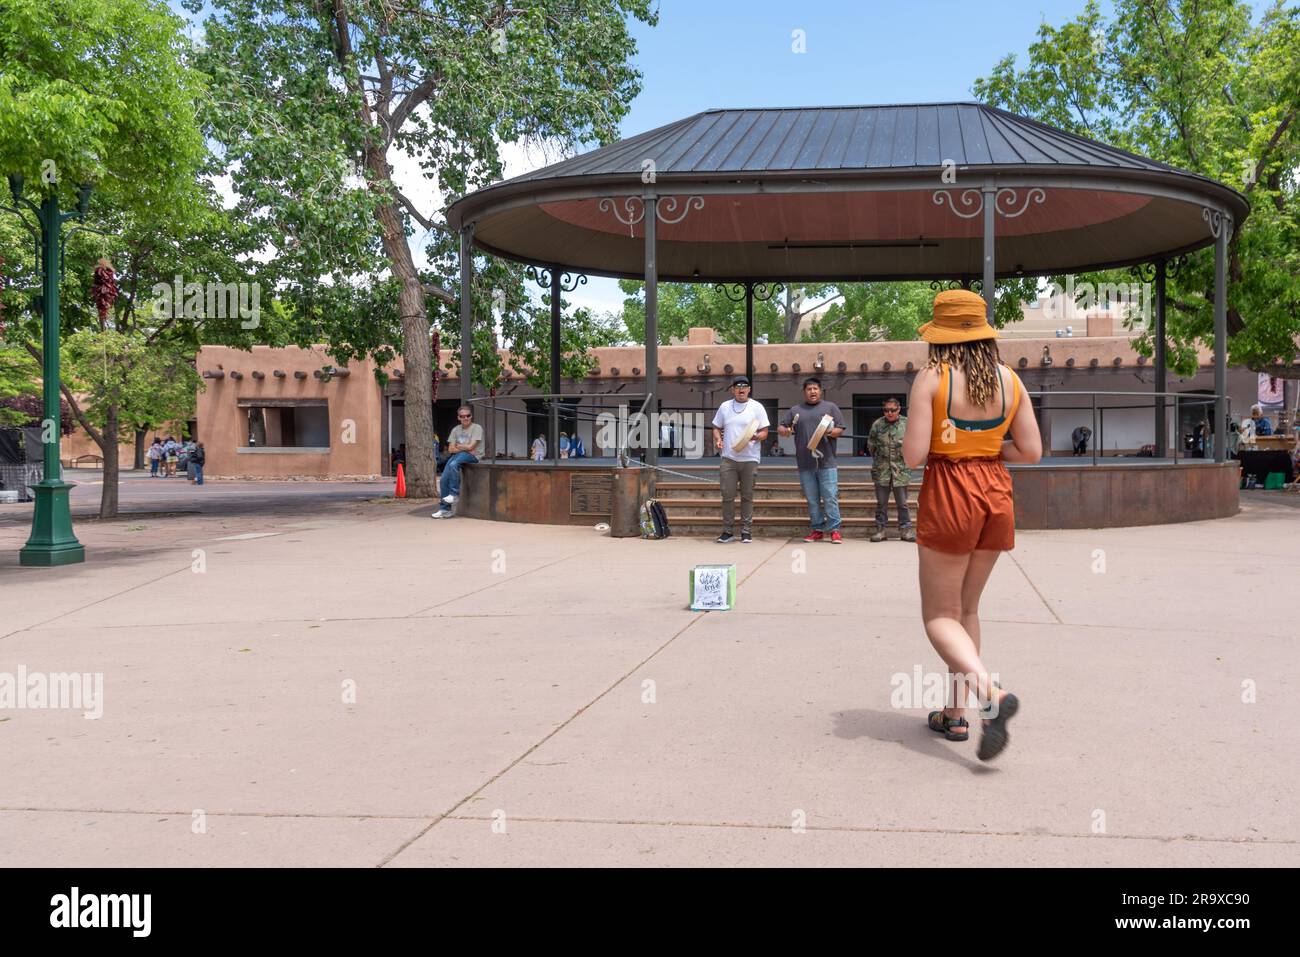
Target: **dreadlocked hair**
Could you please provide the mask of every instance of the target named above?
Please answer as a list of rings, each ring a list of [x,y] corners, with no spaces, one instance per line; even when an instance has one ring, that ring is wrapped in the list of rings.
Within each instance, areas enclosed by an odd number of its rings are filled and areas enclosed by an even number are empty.
[[[966,394],[970,403],[977,407],[983,407],[997,394],[1000,378],[999,367],[1001,363],[996,339],[989,339],[947,344],[930,344],[927,367],[938,369],[940,365],[945,363],[962,371],[966,379]]]

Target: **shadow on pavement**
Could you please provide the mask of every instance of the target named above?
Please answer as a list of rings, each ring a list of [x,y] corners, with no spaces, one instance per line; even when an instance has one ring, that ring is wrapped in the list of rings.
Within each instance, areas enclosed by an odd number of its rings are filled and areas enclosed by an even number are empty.
[[[975,749],[978,745],[979,730],[972,721],[970,740],[966,742],[950,742],[926,728],[924,718],[911,711],[886,711],[863,709],[853,709],[834,713],[835,724],[833,732],[837,737],[850,740],[866,737],[884,743],[896,743],[925,757],[949,762],[978,774],[991,773],[998,769],[993,765],[981,762],[975,756]],[[961,753],[958,749],[968,749],[968,754]]]

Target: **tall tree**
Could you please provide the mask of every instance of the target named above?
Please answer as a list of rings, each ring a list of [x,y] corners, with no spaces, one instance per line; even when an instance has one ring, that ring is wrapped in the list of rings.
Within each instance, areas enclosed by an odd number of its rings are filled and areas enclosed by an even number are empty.
[[[843,301],[832,304],[823,315],[814,320],[804,337],[808,341],[831,342],[897,340],[916,340],[918,326],[931,318],[934,292],[926,282],[867,282],[842,286]]]
[[[207,130],[224,152],[244,220],[260,228],[277,254],[266,272],[306,319],[323,316],[321,302],[350,309],[330,314],[325,332],[335,353],[390,356],[399,344],[406,372],[407,482],[413,496],[435,495],[430,348],[431,311],[449,345],[459,334],[445,302],[428,300],[433,287],[456,290],[458,248],[429,195],[406,196],[393,181],[394,163],[413,160],[440,196],[464,193],[502,177],[501,145],[519,141],[546,142],[568,148],[585,141],[609,142],[640,85],[627,18],[657,22],[650,0],[541,0],[519,5],[479,0],[216,0],[205,26],[205,66],[217,91]],[[420,270],[416,260],[417,226],[424,231],[432,269]],[[484,345],[493,338],[480,319],[491,312],[475,305]],[[190,10],[199,12],[200,0],[186,0]]]
[[[1230,184],[1249,197],[1252,212],[1233,234],[1229,246],[1228,330],[1230,362],[1281,376],[1300,377],[1300,366],[1294,365],[1300,334],[1300,91],[1300,11],[1277,0],[1254,20],[1250,4],[1228,0],[1117,0],[1109,18],[1091,1],[1077,18],[1058,26],[1042,23],[1024,70],[1008,55],[973,86],[979,99]],[[1213,342],[1213,251],[1203,249],[1169,285],[1170,367],[1182,375],[1195,371],[1197,344]],[[1149,327],[1135,337],[1138,348],[1150,355],[1152,333]]]
[[[69,335],[90,329],[99,337],[108,402],[95,404],[103,429],[90,420],[67,382],[62,389],[74,415],[101,447],[105,464],[100,514],[109,518],[117,513],[118,426],[134,391],[117,388],[134,374],[118,360],[123,351],[109,347],[115,335],[152,341],[176,323],[141,325],[135,321],[136,279],[149,275],[158,247],[208,238],[201,226],[214,208],[197,178],[205,153],[195,109],[203,89],[200,76],[189,66],[182,21],[160,0],[7,0],[0,22],[0,172],[23,175],[26,194],[35,201],[56,192],[65,208],[74,204],[77,184],[92,183],[95,191],[86,223],[113,235],[109,237],[64,227],[66,246],[61,298],[63,330]],[[0,256],[7,264],[5,338],[40,361],[42,344],[39,318],[27,308],[39,283],[28,237],[0,230]],[[121,297],[104,312],[90,301],[90,281],[99,256],[118,252],[128,261]],[[168,259],[165,274],[189,271],[188,265]]]

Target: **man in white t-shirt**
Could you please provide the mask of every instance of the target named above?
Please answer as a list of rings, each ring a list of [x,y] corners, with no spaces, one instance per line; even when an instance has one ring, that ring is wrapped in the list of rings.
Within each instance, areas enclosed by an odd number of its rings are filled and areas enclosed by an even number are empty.
[[[432,518],[451,518],[454,513],[453,507],[459,496],[461,484],[461,469],[466,464],[477,462],[484,446],[484,432],[482,426],[472,421],[472,408],[462,405],[457,411],[458,423],[450,432],[448,442],[449,457],[444,465],[440,485],[442,507],[432,514]]]
[[[734,541],[735,499],[738,486],[741,494],[741,543],[752,542],[753,494],[757,467],[760,460],[761,443],[767,439],[769,423],[766,411],[761,403],[750,399],[751,385],[746,376],[737,376],[731,384],[732,397],[720,406],[713,420],[713,439],[721,454],[720,476],[723,529],[716,542],[727,543]],[[735,448],[748,433],[749,438],[737,452]]]

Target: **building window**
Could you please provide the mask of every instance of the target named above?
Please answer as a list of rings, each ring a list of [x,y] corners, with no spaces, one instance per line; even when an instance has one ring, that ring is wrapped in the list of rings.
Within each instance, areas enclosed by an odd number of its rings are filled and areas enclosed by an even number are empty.
[[[245,431],[239,452],[330,452],[330,434],[327,400],[297,400],[271,403],[264,399],[239,403]]]

